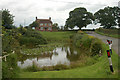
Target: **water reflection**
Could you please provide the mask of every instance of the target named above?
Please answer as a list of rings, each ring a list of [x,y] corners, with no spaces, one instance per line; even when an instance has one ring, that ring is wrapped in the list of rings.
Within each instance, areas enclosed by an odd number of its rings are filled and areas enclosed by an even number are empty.
[[[46,66],[51,66],[59,64],[70,65],[70,62],[78,60],[80,55],[81,54],[79,49],[76,48],[71,45],[67,46],[69,45],[61,47],[56,47],[53,51],[49,51],[47,54],[47,52],[40,55],[35,56],[37,55],[32,56],[34,55],[25,55],[21,54],[17,55],[19,56],[18,66],[22,68],[24,68],[28,66],[32,66],[34,60],[34,62],[35,62],[37,66],[41,67]]]

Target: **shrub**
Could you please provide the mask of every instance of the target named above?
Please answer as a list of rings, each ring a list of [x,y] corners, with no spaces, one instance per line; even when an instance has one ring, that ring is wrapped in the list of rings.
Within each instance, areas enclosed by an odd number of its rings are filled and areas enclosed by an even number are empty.
[[[74,34],[73,40],[73,44],[77,47],[88,51],[89,55],[94,56],[100,53],[100,49],[102,53],[102,42],[98,39],[85,34],[80,35],[82,34],[76,34],[75,36]]]
[[[83,34],[84,34],[84,32],[80,30],[76,33]]]
[[[39,71],[40,69],[34,61],[31,63],[33,63],[32,66],[29,66],[23,69],[24,71],[35,72]]]
[[[86,49],[90,48],[92,40],[91,41],[91,37],[90,39],[87,35],[83,35],[77,34],[74,38],[74,43],[76,46],[77,47],[81,48]]]
[[[41,34],[35,31],[31,30],[27,31],[26,31],[22,37],[20,39],[20,44],[23,45],[30,46],[31,45],[36,46],[34,45],[45,44],[47,43],[45,39],[43,38]]]
[[[94,38],[92,42],[91,49],[91,54],[92,52],[91,56],[94,56],[100,53],[101,50],[101,53],[103,49],[102,48],[102,43],[99,39],[95,38]]]
[[[3,52],[11,53],[12,50],[16,51],[17,50],[20,48],[18,38],[19,40],[19,36],[20,37],[18,32],[16,30],[15,32],[13,28],[12,30],[6,30],[3,36],[2,37],[2,50]],[[5,55],[4,53],[2,54]]]
[[[19,69],[17,65],[17,57],[16,59],[17,55],[15,54],[11,54],[11,55],[7,57],[7,61],[5,62],[6,61],[2,61],[2,78],[13,78],[17,76],[18,76]]]

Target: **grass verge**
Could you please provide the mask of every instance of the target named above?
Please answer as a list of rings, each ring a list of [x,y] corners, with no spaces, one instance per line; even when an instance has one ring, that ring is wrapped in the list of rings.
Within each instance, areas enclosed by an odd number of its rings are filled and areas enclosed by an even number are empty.
[[[120,39],[120,36],[118,32],[119,32],[119,29],[104,29],[100,28],[94,31],[96,32],[96,33],[107,36],[111,37],[118,38]]]

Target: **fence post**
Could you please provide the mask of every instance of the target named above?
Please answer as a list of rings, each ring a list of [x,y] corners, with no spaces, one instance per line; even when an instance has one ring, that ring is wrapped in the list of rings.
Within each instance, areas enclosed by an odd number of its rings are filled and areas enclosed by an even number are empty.
[[[5,57],[5,61],[8,61],[6,59],[6,55]]]
[[[110,52],[112,56],[112,40],[111,40],[109,48],[110,48]]]
[[[112,40],[107,40],[109,47],[109,49],[112,56]]]
[[[111,72],[113,73],[114,72],[113,68],[112,63],[110,52],[111,51],[107,50],[107,54],[109,62]]]

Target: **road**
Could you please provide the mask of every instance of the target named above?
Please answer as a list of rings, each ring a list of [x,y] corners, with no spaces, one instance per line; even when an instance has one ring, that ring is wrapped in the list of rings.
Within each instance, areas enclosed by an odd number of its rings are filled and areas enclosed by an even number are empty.
[[[107,39],[112,40],[113,45],[112,43],[112,49],[114,49],[114,51],[118,54],[119,54],[120,57],[120,52],[118,50],[118,45],[120,45],[120,42],[117,41],[120,41],[120,39],[110,37],[101,35],[91,31],[90,31],[88,32],[87,33],[87,34],[98,38],[100,39],[105,43],[107,43]]]

